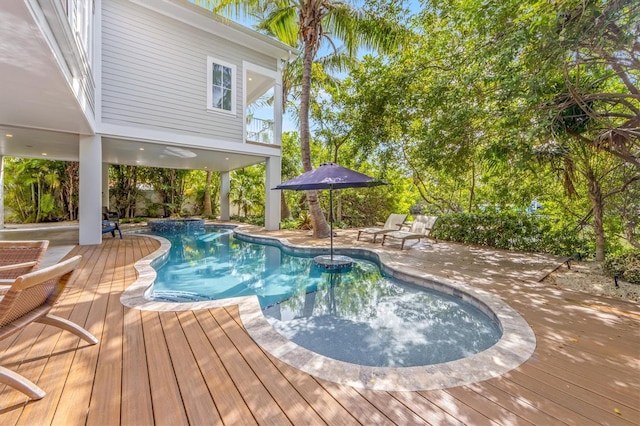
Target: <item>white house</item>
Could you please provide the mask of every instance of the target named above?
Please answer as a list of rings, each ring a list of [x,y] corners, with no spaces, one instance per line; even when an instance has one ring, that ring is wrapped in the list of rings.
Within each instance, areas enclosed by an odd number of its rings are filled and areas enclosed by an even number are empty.
[[[229,218],[229,171],[258,163],[266,163],[266,229],[278,229],[280,217],[279,191],[269,190],[280,183],[282,108],[281,71],[283,63],[296,54],[290,47],[212,13],[185,0],[2,0],[0,4],[0,157],[7,156],[80,161],[80,244],[100,244],[101,206],[108,205],[107,175],[108,163],[220,171],[222,178],[221,219]],[[275,100],[271,115],[257,120],[251,117],[251,105],[262,96],[272,94]],[[0,208],[0,226],[4,218]]]

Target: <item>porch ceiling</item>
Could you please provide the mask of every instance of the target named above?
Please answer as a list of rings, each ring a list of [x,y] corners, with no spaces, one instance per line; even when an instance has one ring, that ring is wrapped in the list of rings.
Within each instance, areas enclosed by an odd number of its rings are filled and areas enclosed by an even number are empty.
[[[1,1],[0,6],[0,79],[0,130],[5,134],[3,126],[10,125],[86,134],[93,132],[66,79],[61,70],[53,53],[29,9],[26,1]]]
[[[0,155],[27,158],[44,158],[56,160],[77,161],[79,157],[78,135],[94,133],[81,108],[46,38],[37,23],[44,16],[34,17],[26,1],[0,1],[0,93]],[[171,146],[163,144],[111,138],[103,138],[103,161],[107,163],[220,171],[227,171],[263,162],[265,156]],[[257,74],[253,86],[259,93],[266,81]]]
[[[250,155],[219,151],[199,149],[183,146],[179,147],[156,143],[112,138],[103,138],[102,148],[103,163],[119,164],[186,169],[220,171],[228,171],[260,163],[266,160],[264,156]],[[55,160],[78,161],[79,155],[79,148],[78,135],[74,134],[48,131],[0,126],[0,155],[27,158],[43,158]]]

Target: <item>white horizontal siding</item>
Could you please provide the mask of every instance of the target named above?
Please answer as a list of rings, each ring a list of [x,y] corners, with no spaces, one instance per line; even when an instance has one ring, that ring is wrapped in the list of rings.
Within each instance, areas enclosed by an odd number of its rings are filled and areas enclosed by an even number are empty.
[[[276,59],[223,39],[124,0],[104,0],[103,4],[102,19],[102,120],[106,123],[153,128],[212,137],[216,139],[241,142],[244,130],[243,118],[242,64],[244,60],[275,71]],[[235,115],[211,112],[206,109],[207,89],[207,60],[208,56],[236,65],[236,108]]]

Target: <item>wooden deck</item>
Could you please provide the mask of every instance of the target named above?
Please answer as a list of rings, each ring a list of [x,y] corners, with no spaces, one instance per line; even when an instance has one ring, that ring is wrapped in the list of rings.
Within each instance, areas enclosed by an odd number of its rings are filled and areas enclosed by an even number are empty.
[[[640,425],[640,308],[635,304],[498,278],[482,281],[483,288],[496,292],[524,316],[535,332],[539,346],[527,363],[499,378],[462,387],[426,392],[394,392],[366,391],[317,379],[288,366],[261,350],[244,331],[236,307],[177,313],[144,312],[123,307],[118,300],[123,290],[137,278],[132,263],[153,251],[158,243],[148,238],[127,236],[123,240],[107,238],[101,246],[77,246],[70,255],[83,254],[81,272],[53,312],[85,326],[100,339],[100,344],[90,347],[69,333],[36,324],[0,343],[2,364],[28,377],[48,393],[43,400],[28,402],[24,396],[10,388],[0,388],[0,424],[124,425],[297,424],[473,424],[571,424],[582,425],[597,424]]]

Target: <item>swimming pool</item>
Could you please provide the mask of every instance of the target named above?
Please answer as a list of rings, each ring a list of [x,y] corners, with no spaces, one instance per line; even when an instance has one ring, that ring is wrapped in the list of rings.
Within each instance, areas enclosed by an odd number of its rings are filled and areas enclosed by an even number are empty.
[[[353,269],[346,273],[330,273],[321,271],[314,266],[311,257],[295,256],[273,245],[251,243],[235,238],[230,229],[208,228],[206,232],[160,233],[171,242],[171,249],[160,266],[156,264],[157,276],[149,294],[150,299],[161,301],[190,302],[256,295],[265,316],[274,329],[291,341],[316,353],[344,362],[375,367],[406,367],[435,364],[460,359],[480,352],[495,344],[501,338],[501,328],[495,320],[460,298],[408,284],[381,274],[378,264],[356,257]]]

